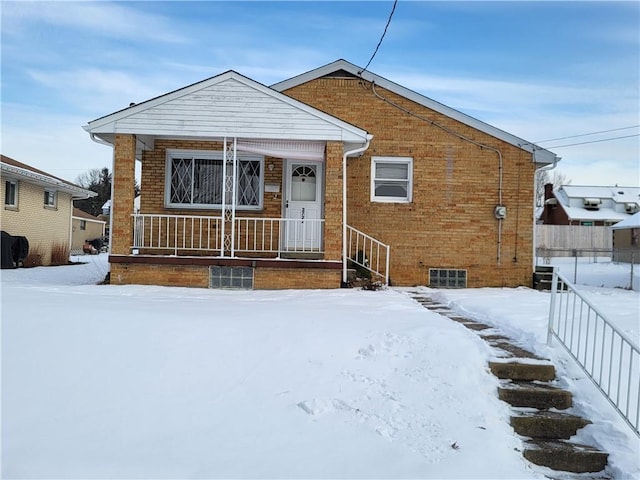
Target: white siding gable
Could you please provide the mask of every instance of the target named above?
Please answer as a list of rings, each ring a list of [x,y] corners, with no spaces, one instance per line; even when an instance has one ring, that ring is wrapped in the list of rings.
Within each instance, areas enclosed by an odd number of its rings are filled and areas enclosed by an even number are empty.
[[[268,139],[357,141],[366,140],[366,132],[237,74],[233,72],[227,73],[115,113],[92,122],[85,129],[92,133],[99,134],[122,133],[160,137],[230,137]]]

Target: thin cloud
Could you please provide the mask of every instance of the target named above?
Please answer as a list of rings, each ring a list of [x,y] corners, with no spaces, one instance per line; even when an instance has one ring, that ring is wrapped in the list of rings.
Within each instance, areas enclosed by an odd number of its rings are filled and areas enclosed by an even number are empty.
[[[71,28],[120,39],[125,38],[131,40],[147,40],[166,43],[190,43],[192,39],[178,33],[174,23],[168,18],[155,14],[141,11],[124,5],[105,2],[3,2],[2,9],[2,26],[5,33],[13,34],[31,32],[34,24],[44,23],[56,27]]]

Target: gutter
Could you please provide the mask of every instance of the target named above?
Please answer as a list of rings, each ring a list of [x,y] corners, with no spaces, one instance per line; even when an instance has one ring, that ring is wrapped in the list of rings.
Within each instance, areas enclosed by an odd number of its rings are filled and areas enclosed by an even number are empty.
[[[373,137],[371,134],[367,134],[366,141],[364,145],[360,147],[343,153],[342,178],[343,184],[342,201],[343,199],[342,211],[342,256],[343,264],[342,281],[345,285],[347,281],[347,261],[348,263],[347,254],[347,157],[363,152],[367,150]]]

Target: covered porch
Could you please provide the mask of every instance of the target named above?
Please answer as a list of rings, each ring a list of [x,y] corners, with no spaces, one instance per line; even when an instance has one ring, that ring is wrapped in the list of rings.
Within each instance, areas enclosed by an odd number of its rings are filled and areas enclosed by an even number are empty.
[[[116,283],[140,283],[189,286],[244,288],[334,288],[346,281],[347,260],[355,256],[349,254],[348,235],[358,243],[365,239],[346,226],[346,163],[348,157],[358,155],[367,149],[372,136],[366,132],[233,72],[227,73],[90,122],[85,128],[94,140],[113,146],[114,152],[111,224],[111,282]],[[140,210],[133,212],[136,163],[140,166],[141,186]],[[385,266],[388,272],[388,247]]]

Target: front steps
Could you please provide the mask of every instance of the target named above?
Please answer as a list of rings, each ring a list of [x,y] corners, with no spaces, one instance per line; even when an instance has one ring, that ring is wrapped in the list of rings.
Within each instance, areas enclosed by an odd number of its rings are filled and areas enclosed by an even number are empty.
[[[473,331],[494,348],[497,358],[489,363],[489,370],[502,381],[498,391],[498,397],[513,407],[514,412],[510,419],[510,423],[516,433],[524,438],[523,455],[529,462],[555,470],[582,474],[598,472],[594,478],[605,478],[604,473],[608,458],[608,454],[593,447],[568,441],[580,429],[593,422],[578,416],[564,412],[572,407],[573,401],[571,392],[550,384],[556,377],[555,367],[548,361],[517,345],[509,338],[496,333],[495,328],[451,311],[448,307],[418,293],[412,293],[411,297],[426,308],[450,319]]]

